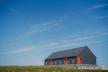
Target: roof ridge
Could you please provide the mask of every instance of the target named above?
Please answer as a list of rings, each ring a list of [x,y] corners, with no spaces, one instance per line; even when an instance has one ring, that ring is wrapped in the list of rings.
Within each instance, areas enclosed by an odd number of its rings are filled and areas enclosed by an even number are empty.
[[[58,53],[59,52],[66,51],[74,49],[84,48],[88,48],[88,46],[81,46],[83,47],[79,47],[68,49],[62,50],[54,52],[52,53]]]

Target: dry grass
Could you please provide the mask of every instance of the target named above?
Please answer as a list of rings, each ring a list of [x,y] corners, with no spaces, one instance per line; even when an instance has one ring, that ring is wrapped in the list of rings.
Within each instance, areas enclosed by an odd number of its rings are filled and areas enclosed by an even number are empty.
[[[53,67],[41,66],[0,66],[0,72],[108,72],[108,70],[88,70],[74,69],[69,69],[57,67]]]

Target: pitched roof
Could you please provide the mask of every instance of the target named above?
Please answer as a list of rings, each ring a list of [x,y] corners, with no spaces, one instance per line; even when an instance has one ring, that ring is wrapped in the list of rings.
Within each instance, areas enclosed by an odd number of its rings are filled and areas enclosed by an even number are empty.
[[[82,51],[84,49],[89,47],[85,46],[84,47],[80,47],[66,50],[62,51],[55,52],[51,54],[51,55],[46,58],[46,60],[49,59],[54,59],[59,58],[70,57],[79,55]]]

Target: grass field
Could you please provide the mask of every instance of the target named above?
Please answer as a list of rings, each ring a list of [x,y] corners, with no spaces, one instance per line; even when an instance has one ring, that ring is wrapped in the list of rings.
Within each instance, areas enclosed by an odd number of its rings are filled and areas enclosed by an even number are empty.
[[[69,69],[56,67],[52,67],[42,66],[0,66],[0,72],[108,72],[108,70],[85,70],[73,69]]]

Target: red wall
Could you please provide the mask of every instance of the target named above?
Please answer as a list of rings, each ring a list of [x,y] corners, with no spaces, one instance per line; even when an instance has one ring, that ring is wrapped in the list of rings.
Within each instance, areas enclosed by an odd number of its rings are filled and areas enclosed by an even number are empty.
[[[81,64],[81,57],[79,56],[77,56],[77,64]]]
[[[48,60],[48,65],[52,65],[53,64],[52,60]]]
[[[69,58],[65,57],[67,58],[64,58],[64,64],[69,64]]]

